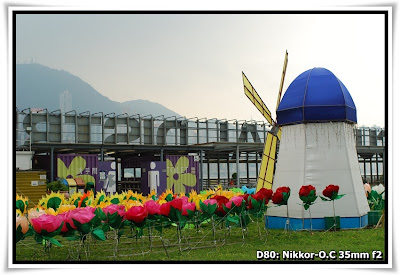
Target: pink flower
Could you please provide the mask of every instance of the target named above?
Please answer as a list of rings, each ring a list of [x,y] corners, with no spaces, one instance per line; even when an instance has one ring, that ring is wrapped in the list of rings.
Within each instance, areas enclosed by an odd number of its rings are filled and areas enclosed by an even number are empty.
[[[93,214],[95,212],[96,208],[95,207],[87,206],[83,209],[87,209],[90,210]]]
[[[33,228],[37,233],[41,234],[43,229],[44,230],[48,233],[50,233],[56,231],[61,225],[63,221],[60,217],[52,215],[46,214],[44,214],[37,218],[33,218],[31,221]]]
[[[31,210],[28,214],[28,219],[30,223],[32,223],[32,219],[35,218],[37,218],[46,213],[45,212],[44,210],[35,211],[37,210]]]
[[[141,223],[144,221],[148,214],[145,208],[146,207],[138,206],[133,206],[126,212],[125,217],[126,219],[135,223]]]
[[[188,216],[188,214],[187,210],[193,211],[194,212],[196,208],[196,204],[194,203],[184,203],[182,206],[182,215],[184,216]]]
[[[169,216],[170,210],[171,205],[170,202],[169,202],[162,204],[160,207],[160,214],[167,217]]]
[[[29,230],[29,226],[28,219],[24,216],[17,216],[16,219],[16,227],[17,229],[20,224],[21,228],[21,232],[24,234]]]
[[[224,205],[229,209],[233,208],[232,207],[232,203],[233,204],[238,207],[240,207],[243,200],[244,200],[243,197],[239,196],[234,196],[236,197],[232,197],[229,202]]]
[[[181,197],[183,204],[188,203],[188,197],[187,196],[183,196]]]
[[[148,200],[150,201],[145,202],[144,206],[146,209],[149,215],[156,215],[160,214],[160,204],[153,200]]]
[[[60,214],[57,215],[57,217],[58,217],[64,222],[61,232],[64,233],[68,231],[67,225],[68,221],[69,211],[68,212],[64,212]]]
[[[217,204],[217,200],[213,199],[208,199],[202,202],[207,205],[212,205]]]
[[[112,204],[102,209],[103,211],[106,215],[109,214],[111,215],[115,213],[116,212],[118,212],[118,215],[123,217],[125,213],[125,206],[123,205]]]
[[[77,229],[73,221],[74,220],[80,223],[81,224],[89,223],[95,216],[91,209],[87,208],[75,208],[77,209],[70,210],[69,213],[68,218],[68,222],[72,228]]]

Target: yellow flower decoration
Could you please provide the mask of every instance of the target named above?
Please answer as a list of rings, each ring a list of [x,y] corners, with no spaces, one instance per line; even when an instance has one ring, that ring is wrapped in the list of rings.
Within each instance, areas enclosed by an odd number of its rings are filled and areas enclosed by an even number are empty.
[[[110,201],[104,201],[100,202],[97,206],[101,208],[107,207],[108,206],[112,204]]]
[[[151,191],[148,195],[147,197],[149,201],[150,198],[151,200],[153,196],[156,196],[157,198],[157,194],[154,189],[152,190]]]
[[[22,212],[18,209],[16,209],[17,218],[19,216],[23,216]]]
[[[127,200],[129,201],[124,201],[123,205],[125,206],[126,211],[130,209],[131,207],[136,206],[143,206],[143,204],[139,201]]]
[[[54,216],[58,214],[58,211],[56,211],[52,208],[51,207],[45,210],[46,214],[53,215],[54,215]]]
[[[116,193],[112,195],[109,199],[109,201],[113,204],[122,204],[124,200],[123,201],[124,196],[123,193],[121,194]]]
[[[165,200],[166,197],[170,194],[172,197],[173,195],[172,189],[168,189],[164,191],[159,197],[159,201],[161,200]]]
[[[77,202],[83,194],[79,192],[75,193],[71,196],[70,197],[68,201],[68,204],[77,206],[78,204],[78,202]]]
[[[51,193],[47,195],[42,197],[38,204],[45,209],[52,208],[56,210],[57,210],[59,206],[63,205],[65,200],[65,196],[58,191],[57,193],[51,192]]]
[[[174,192],[177,193],[185,192],[185,186],[192,187],[196,185],[197,181],[196,174],[188,173],[184,172],[188,169],[190,163],[188,157],[182,156],[177,161],[175,167],[169,159],[166,160],[167,174],[167,188],[170,189],[174,188]]]
[[[123,192],[123,199],[124,201],[128,201],[130,200],[135,201],[135,200],[139,201],[143,203],[148,199],[141,194],[143,193],[137,193],[136,191],[134,194],[132,190],[128,190],[128,192]]]
[[[110,199],[109,198],[105,193],[103,190],[101,191],[96,193],[95,199],[94,201],[94,205],[98,205],[102,202],[106,202]]]
[[[24,196],[17,194],[16,195],[16,209],[19,209],[22,214],[24,214],[27,210],[28,204],[28,200],[29,200],[27,196],[24,197]]]
[[[65,205],[61,205],[58,209],[58,212],[59,214],[70,211],[71,210],[76,209],[76,206],[74,205],[69,205],[63,204]]]

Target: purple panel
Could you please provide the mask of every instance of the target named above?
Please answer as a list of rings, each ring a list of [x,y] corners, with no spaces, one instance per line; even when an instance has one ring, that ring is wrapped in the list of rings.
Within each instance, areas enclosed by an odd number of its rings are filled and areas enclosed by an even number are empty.
[[[116,179],[115,162],[113,161],[99,161],[98,166],[99,182],[95,187],[96,192],[99,192],[103,190],[107,195],[116,193]]]
[[[74,178],[78,176],[82,176],[87,175],[81,178],[87,183],[90,175],[95,179],[95,186],[99,182],[98,167],[98,158],[97,154],[57,154],[57,169],[56,171],[57,177],[64,178]],[[58,160],[61,160],[66,169],[65,174],[61,174],[65,171],[59,166]]]
[[[183,181],[183,182],[185,189],[185,193],[190,193],[192,189],[199,193],[199,162],[197,157],[190,155],[180,156],[182,155],[167,155],[165,160],[170,160],[172,164],[177,171],[179,173],[172,173],[167,171],[167,178],[172,176],[175,180],[178,179],[182,175],[187,173],[192,174],[195,176],[195,185],[193,186],[187,186],[185,181]],[[181,158],[186,158],[189,160],[189,164],[186,168],[186,166],[178,167],[179,163],[178,163]],[[173,191],[175,191],[174,189],[173,187]]]
[[[143,195],[148,195],[152,189],[156,189],[157,195],[161,195],[165,191],[167,187],[166,178],[167,178],[166,173],[166,162],[162,161],[154,161],[152,162],[142,162],[141,184],[141,188]]]

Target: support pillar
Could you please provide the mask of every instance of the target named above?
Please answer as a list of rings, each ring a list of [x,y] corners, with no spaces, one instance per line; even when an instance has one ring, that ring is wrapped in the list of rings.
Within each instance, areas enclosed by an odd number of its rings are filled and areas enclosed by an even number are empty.
[[[204,190],[203,189],[203,152],[201,149],[200,154],[200,191]]]
[[[54,181],[54,147],[51,147],[50,150],[50,181]]]
[[[240,188],[240,164],[239,157],[240,159],[239,145],[237,145],[236,152],[236,166],[237,170],[236,175],[237,183],[237,187]]]

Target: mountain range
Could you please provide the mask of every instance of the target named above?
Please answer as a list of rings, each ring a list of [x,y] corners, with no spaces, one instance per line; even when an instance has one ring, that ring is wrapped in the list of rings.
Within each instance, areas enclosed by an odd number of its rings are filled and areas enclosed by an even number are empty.
[[[172,116],[182,116],[158,103],[152,102],[145,100],[132,100],[120,103],[112,100],[96,91],[92,86],[69,72],[62,70],[53,69],[43,65],[32,63],[30,64],[16,64],[16,106],[20,111],[27,108],[42,109],[46,109],[51,112],[60,109],[64,111],[74,110],[79,113],[88,111],[92,113],[101,112],[105,114],[110,113],[120,114],[127,113],[130,115],[139,114],[142,116],[149,115],[155,116],[164,115],[165,117]],[[64,97],[64,101],[59,99]]]

